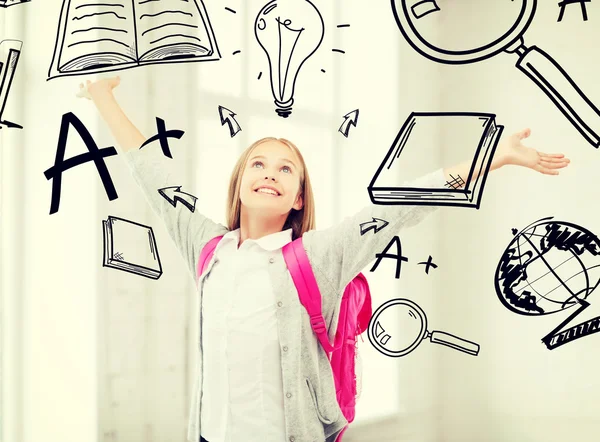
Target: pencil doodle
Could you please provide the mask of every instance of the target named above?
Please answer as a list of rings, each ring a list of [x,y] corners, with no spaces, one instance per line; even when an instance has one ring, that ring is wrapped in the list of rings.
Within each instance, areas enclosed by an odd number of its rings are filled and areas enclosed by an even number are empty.
[[[321,44],[324,34],[324,23],[320,11],[308,0],[289,0],[284,2],[279,0],[271,0],[260,10],[256,18],[254,27],[255,37],[267,56],[269,65],[271,89],[276,107],[276,113],[280,116],[286,118],[291,114],[294,101],[294,90],[298,74],[305,61],[314,54]]]
[[[448,64],[463,64],[476,62],[487,59],[501,52],[513,53],[517,58],[516,67],[535,83],[589,143],[596,148],[600,147],[600,112],[563,68],[547,53],[535,46],[525,46],[523,35],[533,20],[537,4],[537,0],[524,0],[508,2],[501,2],[500,10],[494,12],[510,19],[508,28],[505,23],[498,20],[497,31],[490,33],[497,37],[492,40],[471,32],[463,32],[462,40],[450,47],[448,40],[443,38],[442,34],[435,32],[438,20],[464,20],[475,23],[479,22],[478,18],[489,15],[489,6],[484,2],[445,2],[443,7],[438,7],[434,1],[418,2],[411,0],[390,0],[396,22],[402,34],[412,48],[428,59],[436,62]],[[433,8],[427,13],[419,8]]]
[[[343,134],[347,139],[348,137],[351,124],[356,127],[358,120],[359,112],[359,108],[354,110],[344,115],[344,120],[338,131]]]
[[[85,163],[92,161],[95,165],[102,182],[105,190],[110,201],[117,199],[118,197],[116,190],[109,172],[104,160],[105,157],[117,155],[116,149],[112,146],[99,149],[95,141],[83,123],[73,113],[69,112],[62,116],[55,161],[54,165],[46,170],[44,174],[47,180],[52,180],[52,193],[51,200],[50,215],[58,212],[60,203],[62,180],[62,174],[67,170]],[[76,130],[88,150],[88,152],[66,159],[64,158],[67,144],[69,129],[71,126]]]
[[[497,296],[505,307],[515,313],[528,316],[539,316],[561,312],[577,305],[577,309],[541,340],[551,350],[574,340],[600,331],[600,315],[565,329],[572,321],[591,305],[587,298],[600,283],[600,241],[597,236],[585,228],[569,222],[554,221],[552,216],[534,222],[518,233],[516,229],[512,230],[514,237],[502,255],[495,274],[495,288]]]
[[[235,117],[237,114],[230,110],[220,105],[218,108],[221,124],[223,125],[227,124],[229,128],[230,137],[234,137],[236,134],[242,130]]]
[[[197,197],[185,192],[180,191],[182,186],[172,186],[158,189],[159,194],[165,198],[173,207],[176,207],[178,201],[180,202],[193,213],[195,210],[195,206],[197,199]]]
[[[420,306],[408,299],[402,298],[397,298],[388,301],[378,307],[371,317],[368,328],[368,337],[373,347],[383,354],[390,357],[399,357],[406,356],[418,347],[421,342],[428,340],[433,343],[442,345],[475,356],[479,354],[480,346],[474,342],[465,340],[449,333],[438,331],[428,331],[427,324],[427,316]]]
[[[107,267],[146,277],[157,280],[162,274],[162,268],[152,227],[110,215],[107,220],[102,220],[104,245],[103,252],[103,267]]]
[[[368,221],[360,224],[360,228],[361,236],[368,232],[368,231],[373,230],[374,235],[387,226],[390,223],[385,220],[373,217],[371,221]]]
[[[558,5],[560,8],[559,16],[557,22],[561,22],[564,15],[565,7],[571,4],[579,3],[580,5],[583,18],[584,22],[588,20],[587,12],[585,3],[588,3],[592,0],[563,0],[558,3]]]
[[[19,4],[27,3],[31,1],[32,0],[0,0],[0,8],[5,8]]]
[[[192,0],[174,3],[143,0],[126,0],[115,3],[100,3],[87,0],[63,0],[53,56],[48,73],[48,80],[61,76],[76,75],[127,69],[149,64],[212,61],[219,60],[221,57],[210,21],[203,0]]]
[[[421,113],[413,112],[407,118],[368,186],[368,191],[373,204],[392,205],[409,205],[454,206],[479,208],[491,161],[504,127],[496,124],[494,114],[459,112],[435,113]],[[401,184],[398,168],[404,167],[402,153],[409,150],[416,150],[429,143],[429,136],[442,124],[446,127],[453,126],[452,141],[457,146],[471,146],[474,150],[470,171],[465,184],[458,186],[457,180],[446,183],[453,188],[441,187],[429,188],[413,187]]]
[[[3,116],[14,77],[21,52],[23,42],[18,40],[7,39],[0,41],[0,129],[4,127],[11,128],[16,128],[23,129],[21,125],[5,120]]]
[[[140,147],[140,149],[153,142],[157,140],[160,142],[160,145],[164,155],[169,158],[173,158],[169,147],[168,138],[172,138],[181,139],[185,132],[177,129],[173,130],[166,130],[166,125],[164,120],[158,117],[156,117],[157,133],[146,140]]]
[[[419,262],[418,265],[425,265],[425,271],[427,275],[429,273],[429,269],[431,266],[434,270],[435,269],[439,267],[432,261],[432,257],[430,254],[426,262]]]
[[[408,262],[408,258],[402,255],[402,249],[400,240],[398,236],[394,236],[383,251],[383,252],[376,254],[377,259],[370,271],[374,272],[380,263],[383,258],[396,259],[396,268],[395,279],[399,279],[400,275],[401,268],[402,262]],[[388,253],[387,252],[395,243],[397,252],[396,254]]]

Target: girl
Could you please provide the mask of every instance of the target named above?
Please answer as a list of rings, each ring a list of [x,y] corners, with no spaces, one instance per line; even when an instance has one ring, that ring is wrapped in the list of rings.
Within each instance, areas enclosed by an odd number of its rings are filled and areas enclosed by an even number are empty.
[[[153,209],[162,219],[198,285],[200,331],[196,383],[190,410],[188,432],[188,441],[333,442],[347,423],[337,403],[333,377],[328,359],[312,331],[308,315],[301,304],[281,252],[283,245],[301,236],[323,298],[322,309],[331,342],[336,332],[341,296],[346,286],[400,230],[419,223],[435,207],[370,205],[335,226],[315,231],[314,201],[308,172],[301,153],[293,143],[284,139],[264,138],[249,146],[234,166],[228,193],[227,226],[219,225],[203,215],[180,204],[173,207],[156,191],[164,187],[178,185],[178,181],[163,170],[164,156],[156,144],[139,149],[146,139],[128,119],[115,100],[112,91],[120,82],[119,76],[80,85],[79,95],[92,100],[114,135],[135,178]],[[527,167],[544,174],[556,175],[570,162],[561,154],[545,154],[523,145],[520,141],[530,135],[528,128],[501,141],[491,165],[491,171],[510,164]],[[421,187],[442,186],[454,176],[468,177],[470,164],[466,162],[427,175],[411,183]],[[196,274],[196,265],[201,250],[208,241],[218,235],[225,235],[214,252],[214,258],[203,275]],[[390,224],[376,235],[361,236],[359,226],[374,217],[387,220]]]

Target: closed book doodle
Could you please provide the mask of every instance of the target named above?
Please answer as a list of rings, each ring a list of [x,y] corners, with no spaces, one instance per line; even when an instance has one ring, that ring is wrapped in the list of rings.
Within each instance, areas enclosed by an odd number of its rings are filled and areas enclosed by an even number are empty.
[[[104,246],[104,253],[103,266],[121,270],[153,279],[158,279],[162,273],[162,269],[154,235],[151,227],[109,215],[107,221],[103,220]]]
[[[443,205],[479,208],[481,198],[487,175],[503,126],[496,125],[494,114],[465,112],[425,113],[413,112],[405,122],[369,184],[368,189],[371,200],[374,204],[391,205],[424,205],[439,206]],[[445,164],[461,163],[466,158],[472,160],[468,176],[453,176],[446,184],[439,187],[421,187],[409,183],[412,179],[441,168]]]

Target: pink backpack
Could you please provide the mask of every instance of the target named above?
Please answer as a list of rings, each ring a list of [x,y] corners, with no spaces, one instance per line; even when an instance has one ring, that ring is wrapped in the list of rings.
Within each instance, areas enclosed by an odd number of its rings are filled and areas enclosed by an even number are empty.
[[[371,296],[367,280],[363,274],[359,273],[346,287],[342,297],[336,334],[333,345],[329,341],[324,319],[322,315],[322,301],[320,292],[309,261],[302,243],[302,238],[298,238],[284,246],[282,250],[285,262],[298,292],[300,301],[310,316],[312,328],[329,358],[334,376],[337,400],[341,410],[349,424],[354,420],[357,393],[355,367],[357,343],[357,338],[367,329],[372,313]],[[206,269],[222,236],[218,236],[209,241],[201,252],[197,265],[197,272],[198,278]],[[347,427],[337,437],[336,442],[340,441]]]

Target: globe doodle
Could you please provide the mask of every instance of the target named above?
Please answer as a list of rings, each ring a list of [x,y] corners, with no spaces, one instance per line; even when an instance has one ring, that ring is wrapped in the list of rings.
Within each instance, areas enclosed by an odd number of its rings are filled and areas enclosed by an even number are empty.
[[[497,295],[506,308],[521,315],[545,315],[562,311],[576,305],[585,306],[589,305],[586,300],[600,282],[600,242],[594,234],[586,229],[571,223],[553,220],[549,217],[535,222],[518,233],[513,229],[514,238],[503,253],[495,273],[495,287]]]

